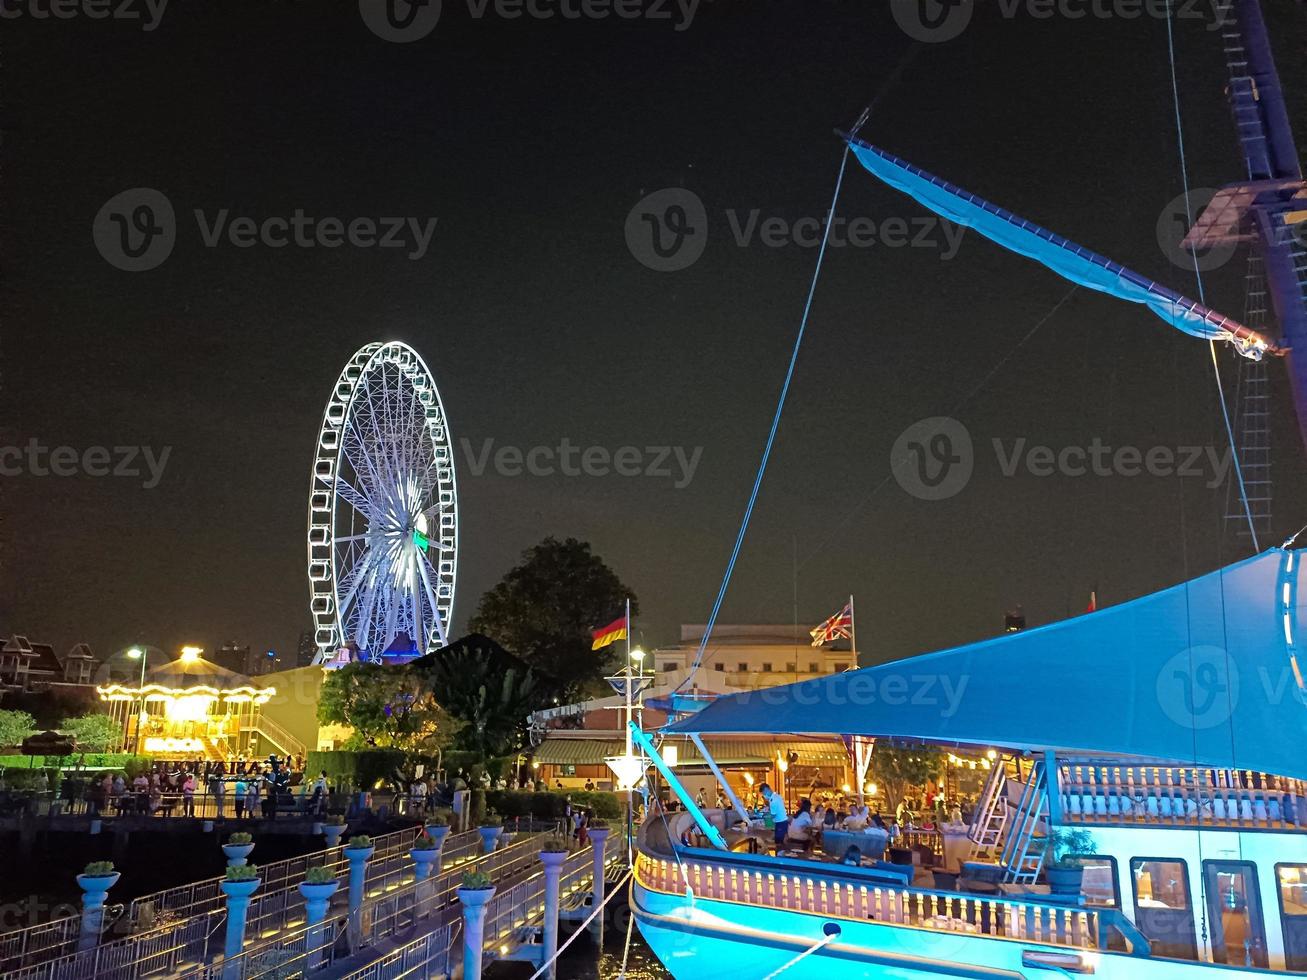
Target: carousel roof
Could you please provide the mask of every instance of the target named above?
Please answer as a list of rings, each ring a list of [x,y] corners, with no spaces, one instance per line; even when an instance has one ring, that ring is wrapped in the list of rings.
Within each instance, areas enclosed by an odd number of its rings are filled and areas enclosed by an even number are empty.
[[[258,685],[247,676],[198,657],[182,657],[146,672],[144,691],[171,694],[197,694],[210,693],[214,695],[247,694],[266,694],[274,692],[274,688]],[[143,688],[135,684],[114,684],[99,689],[100,693],[121,692],[139,693]]]

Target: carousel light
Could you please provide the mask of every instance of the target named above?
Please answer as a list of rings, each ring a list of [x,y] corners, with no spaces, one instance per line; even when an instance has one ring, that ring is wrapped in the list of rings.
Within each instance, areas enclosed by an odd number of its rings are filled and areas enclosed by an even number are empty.
[[[993,760],[997,759],[997,753],[995,749],[991,749],[986,752],[986,756],[989,760]]]
[[[852,792],[851,788],[849,784],[844,783],[841,788],[842,792],[847,795]]]
[[[868,784],[867,792],[871,795],[874,796],[878,794],[878,786],[874,781]]]
[[[188,645],[181,648],[180,662],[185,663],[193,663],[199,660],[204,648],[192,645]]]

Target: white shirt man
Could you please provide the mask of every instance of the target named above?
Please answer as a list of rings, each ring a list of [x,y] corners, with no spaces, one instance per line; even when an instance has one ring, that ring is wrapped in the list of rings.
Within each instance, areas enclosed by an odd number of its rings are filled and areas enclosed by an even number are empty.
[[[761,787],[761,793],[767,804],[769,812],[774,824],[774,841],[778,851],[783,848],[790,824],[784,800],[780,795],[774,792],[768,784],[764,783]]]
[[[813,817],[811,811],[801,809],[799,813],[791,820],[788,832],[788,839],[797,841],[806,842],[811,841],[813,825]]]

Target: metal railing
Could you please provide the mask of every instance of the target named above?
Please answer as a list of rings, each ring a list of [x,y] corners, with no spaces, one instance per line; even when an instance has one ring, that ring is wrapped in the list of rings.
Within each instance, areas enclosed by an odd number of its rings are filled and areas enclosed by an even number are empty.
[[[394,980],[398,978],[447,976],[451,974],[451,947],[454,927],[447,925],[387,954],[365,967],[345,975],[339,980]]]
[[[1117,910],[1075,908],[1013,898],[919,889],[877,882],[864,883],[823,872],[816,866],[812,874],[796,875],[792,869],[765,871],[759,865],[734,867],[684,856],[678,862],[642,853],[636,860],[636,879],[643,888],[683,896],[687,883],[696,896],[707,899],[940,932],[958,933],[1091,950],[1105,949],[1110,931],[1120,932],[1135,955],[1147,955],[1148,943]]]
[[[0,973],[10,970],[40,959],[61,955],[75,951],[80,936],[81,915],[73,915],[1,934],[0,935]],[[110,923],[116,918],[106,910],[105,922]]]
[[[189,917],[225,907],[225,896],[219,887],[225,876],[219,875],[135,898],[128,906],[127,919],[133,931],[152,928],[161,921]],[[259,866],[260,892],[264,895],[296,886],[303,880],[309,867],[325,866],[342,875],[348,864],[339,846]],[[369,863],[367,880],[370,885],[393,874],[407,858],[408,849],[418,835],[418,827],[410,827],[372,838],[376,851]],[[480,836],[474,832],[447,837],[444,846],[445,862],[464,860],[480,847]],[[251,859],[257,863],[257,849]]]
[[[260,712],[251,726],[251,730],[258,733],[276,745],[283,754],[291,756],[303,756],[306,752],[306,747],[303,742],[277,723]]]
[[[532,923],[544,911],[544,874],[542,870],[521,881],[517,882],[492,896],[487,906],[484,930],[485,948],[503,945],[513,940],[515,932]],[[568,855],[560,871],[560,906],[565,905],[569,898],[593,886],[591,878],[594,865],[593,847],[584,847]],[[605,867],[625,854],[625,841],[620,835],[614,834],[606,840],[604,862]]]

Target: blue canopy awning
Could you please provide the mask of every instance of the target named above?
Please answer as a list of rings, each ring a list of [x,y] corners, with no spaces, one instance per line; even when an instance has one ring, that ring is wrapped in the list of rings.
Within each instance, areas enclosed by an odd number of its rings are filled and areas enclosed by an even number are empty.
[[[1117,754],[1223,768],[1241,768],[1307,779],[1307,699],[1296,649],[1304,554],[1274,548],[1248,560],[1154,594],[1065,621],[948,650],[784,686],[723,697],[663,730],[672,733],[744,733],[858,735],[1084,754]]]

